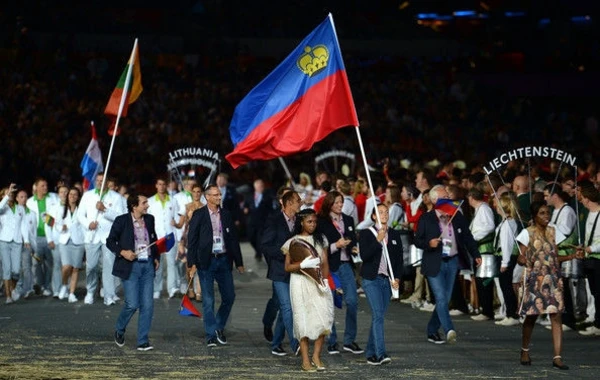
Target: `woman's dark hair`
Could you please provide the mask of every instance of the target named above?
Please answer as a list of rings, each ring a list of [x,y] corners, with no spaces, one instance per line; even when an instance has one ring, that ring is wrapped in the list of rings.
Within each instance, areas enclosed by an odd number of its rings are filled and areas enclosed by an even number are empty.
[[[72,191],[76,191],[78,195],[78,199],[76,203],[76,207],[78,207],[79,204],[81,199],[81,192],[78,188],[74,187],[70,187],[67,194],[67,200],[65,203],[64,209],[63,212],[63,217],[61,218],[65,219],[67,216],[67,215],[69,208],[68,194]]]
[[[545,206],[547,206],[545,201],[536,201],[532,202],[530,207],[531,217],[533,219],[535,219],[535,217],[538,213],[541,208]]]
[[[313,209],[306,209],[302,210],[296,214],[296,217],[293,232],[294,235],[299,235],[302,231],[302,223],[306,217],[317,214]],[[323,234],[319,233],[320,232],[315,231],[312,236],[313,236],[315,243],[324,246],[324,238]]]
[[[341,197],[343,200],[343,196],[340,192],[336,191],[330,191],[325,197],[318,215],[329,220],[331,219],[330,215],[331,209],[337,197]]]

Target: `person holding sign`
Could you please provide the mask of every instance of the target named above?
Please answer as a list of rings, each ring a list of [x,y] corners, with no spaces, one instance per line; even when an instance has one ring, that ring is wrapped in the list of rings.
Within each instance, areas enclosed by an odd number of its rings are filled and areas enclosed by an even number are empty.
[[[115,343],[121,348],[125,343],[125,330],[134,313],[139,309],[137,343],[137,350],[142,351],[152,350],[154,346],[150,344],[148,336],[153,316],[153,284],[156,270],[159,265],[159,256],[156,245],[156,237],[154,217],[146,212],[149,208],[147,196],[131,193],[127,200],[128,213],[118,216],[113,223],[106,241],[106,246],[116,255],[111,274],[122,279],[125,296],[125,303],[116,323],[114,337]]]
[[[363,263],[361,269],[362,283],[372,314],[372,321],[366,351],[367,363],[371,365],[379,365],[391,362],[385,348],[384,335],[384,318],[389,305],[392,294],[391,287],[398,290],[400,283],[399,278],[402,274],[403,260],[403,250],[400,231],[388,226],[389,213],[387,205],[379,204],[378,209],[381,223],[377,223],[377,216],[374,209],[370,218],[376,225],[360,232],[359,240]],[[385,243],[389,256],[390,264],[382,250]],[[391,278],[389,270],[390,265],[396,278]]]
[[[448,307],[459,265],[459,255],[464,260],[468,260],[468,253],[474,258],[477,266],[481,265],[481,257],[476,243],[469,229],[467,221],[458,209],[458,205],[453,204],[444,186],[436,185],[430,190],[429,195],[432,203],[436,205],[434,209],[424,213],[419,220],[415,238],[415,244],[418,248],[423,249],[422,272],[427,278],[435,297],[436,303],[435,309],[427,326],[427,340],[433,344],[456,343],[457,335],[449,313]],[[447,339],[442,339],[437,332],[441,326],[444,330]]]

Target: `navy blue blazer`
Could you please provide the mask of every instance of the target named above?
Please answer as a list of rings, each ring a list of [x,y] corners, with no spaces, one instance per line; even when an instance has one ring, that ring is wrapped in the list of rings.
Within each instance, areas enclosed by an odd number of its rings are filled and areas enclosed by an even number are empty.
[[[377,241],[376,237],[370,229],[360,230],[359,238],[360,248],[360,256],[363,261],[360,273],[362,277],[369,280],[373,280],[377,277],[380,264],[383,253],[383,248],[381,243]],[[395,279],[401,279],[403,272],[403,249],[400,231],[388,228],[388,238],[387,247],[389,256]]]
[[[213,234],[208,205],[198,209],[194,212],[190,221],[188,234],[187,259],[188,267],[195,265],[198,270],[207,270],[213,257],[212,253],[213,239]],[[220,209],[223,238],[226,250],[226,255],[231,266],[235,261],[235,266],[239,267],[243,266],[243,261],[236,228],[230,212],[222,208]]]
[[[285,271],[285,256],[280,249],[286,241],[294,235],[290,231],[283,212],[281,210],[271,213],[264,225],[264,229],[260,243],[260,247],[261,251],[265,256],[268,266],[267,278],[273,281],[289,282],[290,274]]]
[[[334,225],[329,217],[326,218],[318,217],[317,231],[325,235],[330,245],[338,241],[342,237]],[[344,237],[351,239],[351,243],[346,248],[347,253],[350,255],[353,247],[355,247],[357,243],[357,238],[354,226],[354,222],[353,218],[345,214],[342,214],[344,225]],[[329,269],[334,272],[338,270],[341,263],[341,250],[338,250],[334,253],[332,253],[328,245],[328,251]]]
[[[429,241],[433,239],[437,239],[441,236],[440,222],[435,211],[431,210],[420,217],[415,237],[415,244],[418,248],[423,249],[423,257],[421,265],[421,273],[426,276],[436,276],[440,271],[442,259],[442,244],[440,243],[436,249],[429,246]],[[471,233],[465,217],[458,211],[452,222],[453,231],[456,240],[459,258],[463,267],[469,267],[473,266],[472,260],[480,257],[477,245]]]
[[[131,273],[133,262],[124,258],[119,254],[123,250],[130,250],[135,252],[135,244],[133,220],[131,213],[127,213],[121,215],[116,218],[112,226],[106,241],[106,245],[116,256],[112,271],[113,275],[125,280],[128,279]],[[154,217],[146,213],[143,217],[146,228],[148,232],[150,245],[157,240],[155,229]],[[153,245],[150,249],[151,261],[157,260],[160,258],[157,250],[157,246]]]

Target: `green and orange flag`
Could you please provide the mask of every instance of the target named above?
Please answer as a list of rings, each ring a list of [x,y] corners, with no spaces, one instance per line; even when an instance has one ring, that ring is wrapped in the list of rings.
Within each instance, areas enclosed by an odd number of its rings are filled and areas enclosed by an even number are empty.
[[[116,121],[117,118],[127,116],[128,106],[136,101],[142,92],[141,74],[137,40],[136,38],[130,58],[109,100],[104,112],[105,114],[113,119],[112,125],[109,129],[109,135],[113,134]],[[119,110],[122,106],[120,115]]]

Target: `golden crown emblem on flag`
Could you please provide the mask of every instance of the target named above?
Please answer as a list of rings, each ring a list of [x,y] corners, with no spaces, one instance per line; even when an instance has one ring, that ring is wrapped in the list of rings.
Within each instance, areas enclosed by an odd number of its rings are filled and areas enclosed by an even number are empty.
[[[301,71],[311,77],[326,68],[329,58],[329,51],[325,45],[317,45],[313,47],[307,46],[304,49],[304,54],[301,55],[297,61],[297,65]]]

